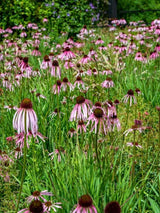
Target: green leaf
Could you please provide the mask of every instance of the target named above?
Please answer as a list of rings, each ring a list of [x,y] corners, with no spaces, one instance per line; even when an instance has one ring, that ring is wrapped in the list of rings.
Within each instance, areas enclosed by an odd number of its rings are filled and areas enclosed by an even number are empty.
[[[148,198],[149,201],[151,205],[151,207],[154,212],[155,213],[160,213],[160,207],[152,198]]]

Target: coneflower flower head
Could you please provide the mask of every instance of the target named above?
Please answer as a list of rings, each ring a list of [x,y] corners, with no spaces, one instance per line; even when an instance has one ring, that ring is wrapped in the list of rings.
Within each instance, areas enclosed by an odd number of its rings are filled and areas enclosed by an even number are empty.
[[[134,95],[134,92],[131,88],[129,91],[128,89],[127,95],[126,95],[121,99],[125,102],[123,103],[127,103],[129,99],[130,105],[131,107],[132,103],[132,99],[135,105],[137,103],[136,99]]]
[[[138,88],[136,88],[135,91],[138,95],[141,93],[140,89]]]
[[[134,91],[130,89],[131,90],[128,90],[127,94],[130,96],[134,96]]]
[[[32,201],[29,207],[30,212],[33,213],[43,213],[43,206],[42,202],[38,200],[33,200],[35,201]]]
[[[81,205],[83,207],[90,207],[93,203],[92,198],[88,195],[82,195],[79,199],[79,203],[78,201],[79,205]]]
[[[33,107],[31,100],[27,98],[23,99],[20,105],[21,108],[28,109],[32,109],[32,105]]]
[[[77,120],[86,120],[88,115],[89,114],[91,109],[90,108],[91,103],[92,105],[91,101],[86,99],[82,96],[78,96],[76,99],[76,104],[73,109],[71,113],[70,120],[70,121]]]
[[[49,56],[47,55],[44,56],[44,61],[46,62],[50,61]]]
[[[59,91],[60,93],[62,83],[61,80],[57,80],[55,85],[53,85],[53,90],[54,94],[59,94]]]
[[[46,202],[46,199],[42,196],[45,195],[50,196],[54,195],[50,192],[47,192],[47,190],[45,190],[41,192],[39,191],[34,191],[31,196],[27,197],[27,202],[29,203],[34,200],[39,200],[40,198],[44,201]]]
[[[56,203],[51,203],[51,201],[48,201],[43,204],[44,208],[44,212],[48,212],[47,213],[51,211],[51,209],[53,209],[55,213],[57,211],[56,208],[62,208],[60,205],[62,204],[60,202]]]
[[[74,213],[80,213],[82,212],[86,213],[90,212],[91,213],[97,213],[97,211],[94,205],[93,206],[93,201],[91,197],[87,194],[88,195],[82,195],[79,199],[78,204],[76,208],[73,212]]]
[[[102,118],[104,114],[103,110],[99,108],[96,108],[96,110],[95,108],[93,112],[95,117],[98,118]]]
[[[52,65],[58,67],[59,65],[58,61],[57,60],[53,60]]]
[[[95,130],[95,135],[98,132],[104,132],[102,133],[106,134],[106,129],[110,128],[109,127],[109,120],[106,115],[104,111],[101,107],[98,106],[98,107],[95,108],[95,107],[92,108],[92,112],[88,119],[87,127],[91,121],[92,127],[90,131],[93,132],[91,131]],[[107,122],[106,124],[106,120],[107,118]]]
[[[81,104],[85,102],[85,98],[82,96],[78,96],[76,99],[76,103],[79,104]]]
[[[117,98],[114,102],[115,105],[118,105],[120,102]]]
[[[106,206],[104,212],[105,213],[121,213],[121,208],[118,202],[116,201],[111,201],[113,202],[109,202]]]
[[[32,107],[32,103],[30,99],[26,98],[24,99],[23,99],[20,105],[20,107],[16,112],[13,118],[13,128],[17,130],[19,135],[19,133],[28,133],[30,129],[32,131],[30,132],[34,135],[32,136],[36,135],[38,128],[37,121],[37,117],[35,112]]]
[[[103,83],[102,81],[102,85],[101,83],[102,87],[107,88],[113,87],[114,85],[114,83],[112,79],[113,78],[107,77],[105,81]]]

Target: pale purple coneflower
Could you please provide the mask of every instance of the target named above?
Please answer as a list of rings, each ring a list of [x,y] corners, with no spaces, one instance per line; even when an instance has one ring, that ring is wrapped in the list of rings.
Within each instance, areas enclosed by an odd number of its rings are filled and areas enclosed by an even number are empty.
[[[155,48],[156,51],[159,52],[160,52],[160,45],[157,44]]]
[[[120,103],[120,102],[117,98],[114,102],[115,105],[119,105]]]
[[[84,82],[83,82],[81,77],[79,76],[77,76],[76,81],[75,81],[73,86],[75,89],[76,85],[80,90],[80,87],[81,85],[84,90],[85,88]]]
[[[143,61],[144,59],[141,52],[137,52],[135,58],[136,61]]]
[[[41,69],[48,69],[46,68],[50,67],[50,60],[48,55],[45,55],[43,60],[41,64]]]
[[[61,102],[61,104],[66,105],[67,102],[67,98],[65,97],[64,96]]]
[[[113,116],[113,115],[117,115],[116,108],[113,103],[113,102],[109,100],[110,101],[107,101],[103,104],[107,105],[108,115],[109,118]]]
[[[23,31],[22,33],[21,31],[20,37],[22,38],[27,37],[27,33]]]
[[[85,125],[83,120],[79,120],[78,123],[77,131],[78,130],[80,130],[80,133],[85,132],[86,132],[86,125]]]
[[[94,68],[94,69],[89,68],[91,69],[87,70],[86,74],[90,76],[92,75],[96,76],[94,75],[98,75],[98,71]]]
[[[51,160],[53,160],[53,159],[56,154],[58,158],[58,162],[62,161],[61,160],[61,155],[66,153],[66,152],[63,147],[59,147],[61,148],[55,149],[55,151],[51,153],[50,152],[48,156],[51,156]]]
[[[61,78],[61,70],[59,66],[59,64],[57,60],[53,60],[51,70],[51,75],[56,77]]]
[[[66,61],[65,62],[64,67],[66,68],[64,69],[69,69],[75,66],[70,60]]]
[[[92,112],[87,120],[88,120],[88,122],[86,126],[88,126],[91,121],[92,128],[91,129],[91,133],[94,129],[95,130],[95,134],[99,132],[100,134],[101,132],[104,133],[106,136],[107,132],[106,130],[109,128],[109,121],[103,109],[99,107],[97,107],[93,109],[93,112]],[[107,122],[107,124],[105,123]],[[106,120],[107,118],[107,121]]]
[[[143,38],[138,42],[142,45],[146,43],[145,42]]]
[[[74,44],[76,48],[80,48],[84,46],[85,44],[81,42],[77,42],[79,41],[75,42],[75,44]]]
[[[126,136],[131,132],[139,131],[141,134],[143,130],[147,128],[139,125],[134,124],[136,125],[133,125],[130,129],[126,130],[123,134]]]
[[[82,96],[78,96],[76,99],[76,104],[73,109],[70,116],[70,121],[80,120],[84,120],[85,121],[90,113],[91,109],[90,107],[92,104],[92,102],[90,100],[86,99]]]
[[[71,213],[83,213],[81,212],[85,213],[89,213],[87,212],[93,213],[97,213],[96,207],[93,205],[93,201],[91,197],[87,194],[85,195],[83,195],[79,198],[77,206],[73,212]]]
[[[39,102],[40,102],[40,98],[45,99],[47,99],[45,96],[39,93],[36,93],[36,96]]]
[[[42,196],[46,195],[48,196],[52,196],[54,195],[50,192],[47,192],[47,190],[45,190],[41,192],[39,191],[34,191],[31,196],[30,196],[26,198],[28,203],[32,202],[34,200],[39,200],[40,198],[44,201],[46,202],[46,199]]]
[[[80,34],[84,34],[88,35],[88,31],[86,26],[85,24],[81,30],[80,29]]]
[[[99,50],[107,50],[107,47],[106,47],[102,45],[103,46],[98,47]]]
[[[115,127],[117,127],[117,130],[120,131],[121,127],[121,125],[119,119],[116,117],[118,116],[113,114],[110,118],[110,124],[111,122],[110,129],[112,131],[114,131]]]
[[[136,142],[129,142],[128,141],[127,146],[135,147],[134,146],[138,148],[142,148],[142,146]]]
[[[66,77],[64,78],[63,78],[61,87],[63,90],[64,91],[68,90],[67,89],[68,86],[70,90],[70,92],[73,88],[73,87],[71,83],[69,82],[67,77]]]
[[[102,71],[102,73],[103,75],[107,75],[112,74],[112,71],[110,70],[106,70]]]
[[[136,92],[138,96],[142,93],[141,92],[139,88],[136,88],[135,91]]]
[[[86,75],[88,71],[86,72],[84,72],[81,68],[79,71],[78,69],[76,76],[74,77],[78,78],[76,77],[81,77]],[[91,70],[90,71],[91,73]]]
[[[66,41],[62,44],[62,46],[64,49],[67,48],[72,48],[74,46]]]
[[[34,43],[33,44],[34,48],[35,47],[39,46],[40,42],[40,40],[39,39],[35,39]],[[44,43],[45,43],[45,42],[44,41]]]
[[[34,136],[35,135],[36,135],[38,128],[37,121],[37,117],[35,112],[32,107],[32,103],[30,99],[26,98],[24,99],[23,99],[20,105],[20,107],[16,112],[13,118],[13,127],[16,131],[17,129],[18,134],[21,133],[26,133],[26,135],[29,131],[30,130]]]
[[[20,70],[24,72],[24,77],[29,78],[32,76],[32,69],[28,64],[26,68],[22,70],[22,69]]]
[[[50,61],[52,61],[53,60],[54,54],[53,52],[50,52],[48,56],[49,56]]]
[[[75,58],[75,54],[71,51],[69,47],[66,47],[62,54],[59,55],[59,58],[62,60],[68,60],[74,58]]]
[[[20,158],[23,154],[22,151],[23,150],[19,148],[21,147],[17,147],[14,149],[15,157],[16,159]]]
[[[45,201],[47,202],[43,203],[44,212],[48,213],[53,209],[54,212],[58,211],[55,209],[57,208],[62,208],[61,205],[63,203],[57,202],[59,203],[53,203],[50,201]]]
[[[111,41],[108,45],[109,48],[113,47],[113,43]]]
[[[156,50],[152,52],[151,51],[149,58],[151,59],[155,59],[160,56],[158,52]]]
[[[125,95],[122,99],[123,102],[124,100],[124,103],[127,103],[129,99],[130,105],[131,107],[132,105],[132,101],[135,105],[137,103],[136,99],[134,95],[134,91],[130,89],[129,91],[128,89],[127,95]]]
[[[101,38],[97,38],[99,39],[95,42],[96,45],[101,44],[105,43],[104,42]]]
[[[98,75],[98,73],[97,69],[93,68],[95,69],[92,69],[92,73],[94,76]]]
[[[55,85],[53,85],[53,89],[52,90],[54,94],[59,94],[61,89],[62,84],[61,80],[57,80]]]
[[[19,78],[15,78],[13,84],[14,82],[15,87],[20,86],[20,82]]]
[[[11,91],[13,91],[13,86],[9,80],[8,77],[5,77],[2,82],[3,86],[4,87],[10,90]]]
[[[43,20],[43,23],[47,23],[48,21],[47,17],[46,19],[45,17]]]
[[[81,64],[85,64],[89,62],[90,61],[92,61],[92,58],[87,55],[82,56],[84,57],[78,62]]]
[[[18,110],[18,107],[10,105],[6,106],[8,105],[5,105],[4,108],[9,110],[10,112],[11,109],[16,110]]]
[[[18,211],[18,213],[23,213],[21,212],[26,213],[44,213],[47,211],[44,211],[43,203],[39,200],[34,200],[30,203],[29,208],[21,209],[23,210]]]
[[[91,59],[92,57],[96,59],[98,58],[98,56],[96,52],[93,48],[91,48],[88,54],[88,55]]]
[[[73,37],[69,37],[71,38],[67,39],[67,42],[70,44],[74,45],[75,41],[74,43]]]
[[[41,56],[41,52],[40,52],[38,47],[35,47],[35,48],[32,52],[31,54],[35,56]]]
[[[15,75],[15,78],[18,78],[19,80],[23,78],[24,77],[25,77],[23,72],[19,70],[17,73],[17,75]]]
[[[41,76],[41,74],[37,68],[35,71],[32,71],[32,75],[30,75],[34,77],[37,76]]]
[[[105,78],[107,79],[103,82],[102,82],[101,86],[104,88],[109,88],[114,87],[114,83],[112,79],[112,78],[108,77],[109,78]]]
[[[74,128],[70,128],[69,132],[68,130],[68,136],[69,134],[72,138],[73,136],[74,135],[76,134],[76,130]]]
[[[61,113],[59,109],[57,108],[53,109],[55,110],[48,116],[51,116],[52,120],[53,118],[54,117],[57,115],[60,116]]]
[[[22,71],[25,70],[28,65],[28,59],[29,61],[28,57],[24,57],[24,59],[23,57],[19,65],[19,66]]]

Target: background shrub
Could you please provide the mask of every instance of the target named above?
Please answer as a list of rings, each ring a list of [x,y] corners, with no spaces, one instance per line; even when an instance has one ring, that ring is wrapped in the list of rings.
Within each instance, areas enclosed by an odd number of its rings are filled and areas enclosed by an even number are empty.
[[[11,27],[16,25],[23,24],[25,27],[29,22],[36,23],[39,25],[44,23],[42,22],[43,18],[47,18],[49,20],[47,28],[55,33],[62,31],[67,31],[74,35],[76,33],[85,25],[89,26],[94,23],[99,19],[96,18],[96,11],[94,5],[90,1],[82,0],[58,0],[52,1],[28,0],[1,0],[0,13],[1,21],[1,25],[0,27],[4,28]]]
[[[123,13],[122,15],[121,11],[141,10],[160,10],[160,1],[158,0],[152,0],[148,1],[144,0],[122,0],[118,1],[118,18],[124,18],[128,21],[134,21],[143,20],[147,23],[149,23],[155,19],[158,19],[156,18],[160,17],[160,11],[152,12],[146,11],[146,12],[128,13]]]

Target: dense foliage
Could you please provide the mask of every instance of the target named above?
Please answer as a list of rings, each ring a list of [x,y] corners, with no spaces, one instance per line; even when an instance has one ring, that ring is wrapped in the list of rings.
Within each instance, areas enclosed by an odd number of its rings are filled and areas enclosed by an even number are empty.
[[[27,0],[2,0],[0,8],[1,25],[0,27],[4,28],[9,27],[16,25],[21,24],[25,25],[30,22],[39,24],[43,24],[43,19],[46,18],[49,20],[48,24],[48,28],[55,33],[62,31],[69,31],[72,33],[78,33],[81,28],[85,25],[90,25],[95,22],[99,18],[96,18],[95,11],[96,13],[96,8],[93,4],[88,1],[84,0],[69,0],[65,1],[59,0],[49,1],[48,0],[46,4],[45,1]]]
[[[148,1],[144,0],[133,0],[135,1],[129,0],[121,0],[119,1],[118,2],[118,17],[121,18],[123,17],[124,18],[128,21],[134,21],[143,20],[147,23],[149,23],[153,20],[159,17],[160,17],[160,11],[144,11],[143,13],[143,10],[160,10],[160,1],[158,0],[152,0]],[[137,11],[137,10],[142,12],[136,12],[132,13],[126,12],[128,13],[122,13],[122,11]]]

